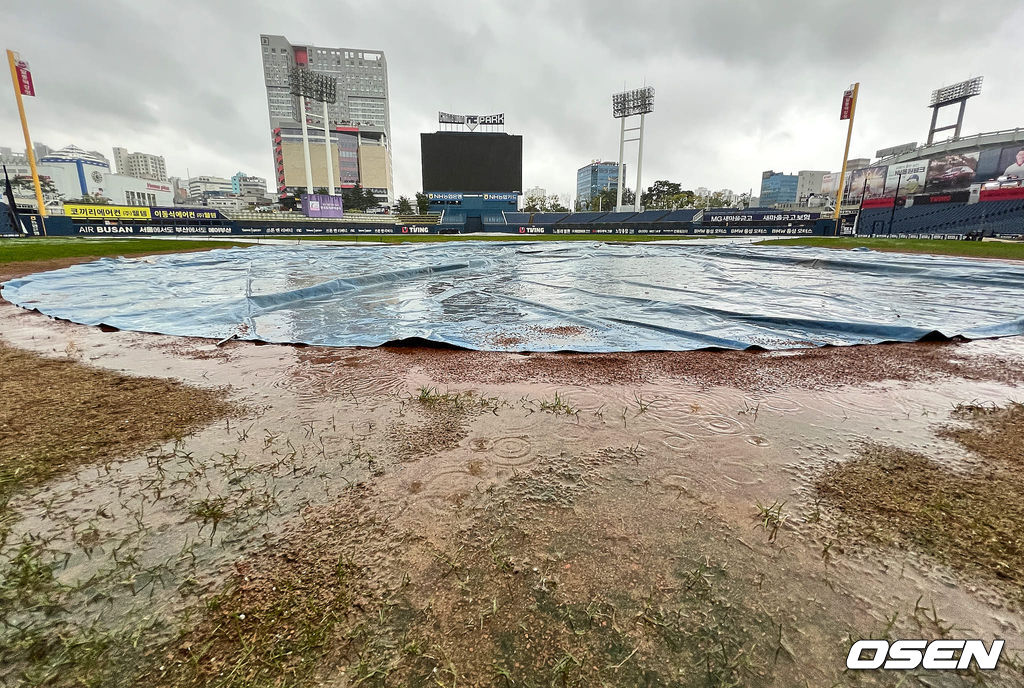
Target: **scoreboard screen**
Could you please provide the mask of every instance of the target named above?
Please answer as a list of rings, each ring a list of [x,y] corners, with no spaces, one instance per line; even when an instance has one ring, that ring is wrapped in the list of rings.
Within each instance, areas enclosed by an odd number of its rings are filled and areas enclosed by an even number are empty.
[[[504,192],[522,192],[522,137],[503,133],[477,132],[438,132],[421,134],[422,191]]]

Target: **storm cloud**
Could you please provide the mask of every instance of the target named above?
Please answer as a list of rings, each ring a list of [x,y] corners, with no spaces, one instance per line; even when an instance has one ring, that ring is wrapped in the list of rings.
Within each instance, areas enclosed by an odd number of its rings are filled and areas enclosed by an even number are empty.
[[[1017,63],[1024,6],[1013,4],[850,2],[516,2],[317,2],[177,3],[40,1],[9,6],[0,33],[4,47],[16,50],[31,64],[38,97],[26,100],[33,139],[56,148],[72,143],[110,155],[113,146],[165,155],[170,175],[230,175],[239,170],[273,178],[259,33],[280,33],[294,43],[384,50],[388,61],[396,193],[410,195],[420,189],[419,133],[436,130],[437,111],[506,115],[506,131],[524,135],[524,184],[574,196],[576,169],[594,158],[616,159],[619,127],[611,115],[611,93],[645,84],[656,87],[655,112],[647,118],[644,187],[659,178],[681,182],[687,188],[758,190],[761,170],[839,169],[847,125],[837,119],[842,92],[854,80],[862,84],[851,157],[871,157],[878,148],[925,139],[930,116],[927,106],[932,89],[978,75],[986,77],[982,94],[968,105],[965,134],[1022,126],[1024,105]],[[10,87],[0,99],[0,146],[24,146]],[[634,186],[635,147],[627,149],[628,185]]]

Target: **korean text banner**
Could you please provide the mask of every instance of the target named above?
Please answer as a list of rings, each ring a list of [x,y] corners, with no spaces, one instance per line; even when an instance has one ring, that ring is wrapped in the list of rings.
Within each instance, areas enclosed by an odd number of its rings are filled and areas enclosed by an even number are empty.
[[[64,208],[66,216],[76,218],[136,219],[151,219],[151,212],[149,207],[132,206],[98,205],[65,204]]]
[[[898,185],[900,197],[921,193],[925,185],[929,163],[927,159],[889,165],[886,177],[884,193],[885,196],[896,194]]]
[[[28,96],[35,96],[34,85],[28,63],[19,59],[16,60],[15,69],[17,75],[18,87],[21,94]]]

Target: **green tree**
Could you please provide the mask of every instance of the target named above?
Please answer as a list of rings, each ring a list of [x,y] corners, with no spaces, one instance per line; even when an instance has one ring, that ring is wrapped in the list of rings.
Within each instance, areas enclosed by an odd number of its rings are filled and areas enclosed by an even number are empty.
[[[416,195],[417,212],[422,215],[428,214],[429,209],[429,199],[425,193],[419,192]]]
[[[703,209],[714,208],[727,207],[729,203],[725,195],[719,192],[715,192],[705,196],[696,196],[694,203],[694,207]]]
[[[316,194],[327,195],[329,190],[325,187],[319,187],[314,190],[315,195]]]
[[[12,178],[11,181],[12,188],[17,195],[34,195],[34,184],[31,175],[20,175]],[[40,176],[39,179],[41,191],[45,197],[55,198],[61,196],[51,178],[46,176]]]
[[[532,213],[537,212],[544,212],[544,208],[546,205],[546,197],[533,193],[528,193],[524,198],[524,204],[523,211]]]
[[[362,200],[363,204],[363,211],[367,210],[371,208],[375,208],[379,206],[379,201],[372,191],[368,188],[363,190]]]
[[[658,180],[651,185],[648,189],[641,194],[641,203],[644,208],[653,209],[668,209],[672,208],[672,198],[681,194],[682,189],[680,184],[666,180]]]
[[[413,214],[413,208],[411,202],[409,198],[403,195],[399,197],[397,204],[397,212],[400,214]]]
[[[543,206],[543,211],[548,212],[569,212],[568,208],[563,204],[561,202],[559,198],[556,194],[550,194],[545,200]]]

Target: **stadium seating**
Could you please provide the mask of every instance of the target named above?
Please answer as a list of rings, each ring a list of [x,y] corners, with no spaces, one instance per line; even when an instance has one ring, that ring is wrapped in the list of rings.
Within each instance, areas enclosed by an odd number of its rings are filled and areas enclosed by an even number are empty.
[[[528,224],[530,221],[531,214],[526,212],[505,212],[504,215],[507,224]]]
[[[972,204],[956,203],[918,205],[897,209],[893,218],[891,232],[903,234],[928,233],[961,233],[981,231],[988,235],[1003,233],[1024,233],[1024,199],[988,201]],[[892,208],[874,208],[861,211],[857,233],[864,235],[888,233]]]
[[[395,224],[435,225],[440,223],[441,214],[401,214],[392,216]]]
[[[679,209],[666,214],[655,222],[692,222],[695,215],[701,211],[694,209]]]
[[[441,223],[448,224],[465,224],[467,215],[465,211],[459,210],[445,210],[441,218]]]
[[[634,217],[638,214],[632,211],[625,212],[612,212],[604,214],[603,216],[593,221],[595,223],[622,223],[632,220],[628,219]]]
[[[567,225],[587,224],[595,221],[607,213],[601,212],[578,212],[567,215],[563,220],[557,221],[558,224]]]
[[[343,218],[322,218],[306,217],[298,212],[257,212],[249,210],[237,211],[222,211],[223,214],[231,220],[247,220],[289,222],[300,220],[304,222],[335,222],[381,224],[394,224],[394,216],[383,214],[370,214],[349,212],[344,214]]]
[[[533,214],[531,221],[534,224],[554,224],[566,218],[569,214],[567,213],[551,213],[539,212]]]
[[[486,211],[481,213],[481,220],[483,225],[488,225],[492,226],[499,225],[504,226],[506,223],[504,215],[501,211]]]
[[[649,223],[658,221],[671,211],[663,210],[652,210],[644,211],[638,214],[632,214],[628,221],[630,223]],[[609,213],[609,215],[619,215],[619,213]],[[622,220],[609,220],[612,221],[624,221]]]

